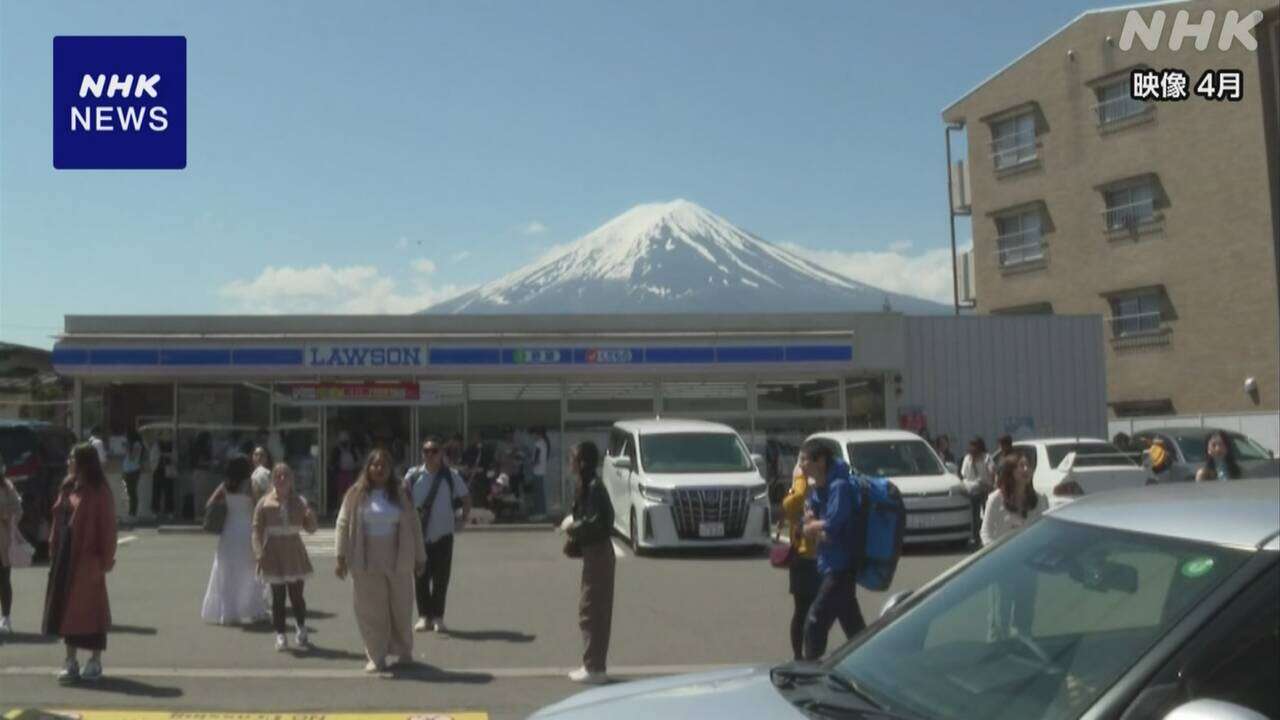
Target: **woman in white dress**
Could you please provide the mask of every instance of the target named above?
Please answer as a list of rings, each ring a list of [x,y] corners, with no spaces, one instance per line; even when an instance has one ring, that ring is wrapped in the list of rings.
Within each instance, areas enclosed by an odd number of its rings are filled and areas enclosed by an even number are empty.
[[[263,586],[256,574],[256,565],[252,545],[252,518],[256,501],[250,477],[251,467],[248,458],[236,457],[227,463],[227,478],[210,497],[208,505],[224,500],[227,506],[226,519],[219,540],[201,613],[203,621],[220,625],[254,622],[267,616]]]

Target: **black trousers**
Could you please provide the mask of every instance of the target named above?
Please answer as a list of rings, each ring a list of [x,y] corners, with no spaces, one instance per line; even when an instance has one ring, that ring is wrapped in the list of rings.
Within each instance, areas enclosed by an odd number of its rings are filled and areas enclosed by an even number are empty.
[[[140,470],[122,474],[126,487],[128,496],[129,514],[130,518],[136,518],[138,506],[138,482],[141,474]]]
[[[433,620],[442,620],[445,612],[446,600],[451,574],[454,539],[454,534],[448,534],[434,542],[426,543],[425,547],[427,560],[425,573],[415,579],[416,601],[419,616]]]
[[[5,565],[0,565],[0,616],[8,617],[11,613],[13,595],[11,581],[11,571],[9,567]]]
[[[305,628],[306,606],[303,594],[304,581],[297,581],[286,584],[271,584],[272,608],[272,620],[275,631],[279,634],[284,634],[286,630],[285,620],[286,614],[285,609],[286,589],[289,601],[294,613],[297,629]]]
[[[813,661],[821,659],[826,653],[828,635],[833,624],[838,621],[847,637],[852,637],[866,627],[857,601],[853,570],[827,574],[823,576],[816,596],[809,610],[804,629],[804,659]]]
[[[153,514],[158,515],[162,512],[169,515],[174,514],[175,501],[174,494],[174,480],[162,474],[154,474],[151,502]]]

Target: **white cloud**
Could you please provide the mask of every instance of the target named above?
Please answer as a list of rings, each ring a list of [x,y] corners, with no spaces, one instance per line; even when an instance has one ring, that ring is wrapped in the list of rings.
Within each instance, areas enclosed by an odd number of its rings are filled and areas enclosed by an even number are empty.
[[[892,249],[885,251],[856,251],[816,250],[789,244],[783,245],[789,250],[822,266],[878,288],[947,303],[952,302],[953,282],[950,248],[930,249],[918,254],[910,254]]]
[[[466,250],[465,250],[454,253],[451,257],[452,262],[459,262],[467,260],[471,257],[471,252]]]
[[[889,248],[890,251],[900,253],[904,253],[912,247],[913,243],[908,240],[900,240],[890,243]]]
[[[417,278],[405,287],[373,266],[332,267],[325,264],[306,268],[282,267],[268,267],[251,281],[236,280],[222,286],[217,292],[231,311],[260,314],[308,313],[328,314],[400,314],[417,312],[439,302],[467,291],[469,287],[453,285],[430,285]]]
[[[532,220],[521,227],[520,232],[525,235],[540,235],[546,233],[549,228],[544,224],[537,220]]]
[[[430,259],[423,258],[414,261],[412,264],[414,270],[419,273],[426,274],[430,274],[436,272],[436,264]]]
[[[401,250],[408,249],[409,245],[409,241],[407,237],[401,236],[396,242],[396,249]]]

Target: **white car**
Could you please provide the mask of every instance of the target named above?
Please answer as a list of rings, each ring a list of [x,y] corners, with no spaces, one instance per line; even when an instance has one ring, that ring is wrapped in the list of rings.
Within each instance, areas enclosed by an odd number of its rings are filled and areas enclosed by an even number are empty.
[[[1155,476],[1147,469],[1134,462],[1132,458],[1105,440],[1093,438],[1065,437],[1016,441],[1012,447],[1027,457],[1032,468],[1034,489],[1048,497],[1051,507],[1062,505],[1084,495],[1111,490],[1142,487],[1156,482]]]
[[[903,542],[968,542],[975,536],[974,515],[971,502],[959,477],[949,470],[930,445],[914,433],[897,430],[857,430],[818,433],[808,439],[831,443],[836,454],[860,474],[887,477],[899,488],[907,513],[907,522]]]
[[[635,553],[660,548],[724,547],[767,546],[770,538],[770,512],[766,485],[758,469],[759,460],[751,455],[741,437],[729,426],[702,421],[654,419],[617,422],[612,428],[601,475],[615,509],[615,530],[628,539]]]

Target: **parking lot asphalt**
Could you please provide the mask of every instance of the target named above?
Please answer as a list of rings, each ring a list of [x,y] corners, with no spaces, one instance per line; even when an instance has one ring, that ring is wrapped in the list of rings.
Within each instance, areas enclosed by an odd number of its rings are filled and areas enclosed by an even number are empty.
[[[446,618],[449,634],[416,634],[416,666],[393,676],[365,676],[360,641],[352,613],[351,587],[333,575],[331,529],[308,540],[317,574],[305,586],[314,649],[277,654],[269,626],[225,627],[204,624],[198,616],[217,539],[206,535],[165,535],[144,530],[123,534],[116,570],[108,577],[114,627],[104,659],[108,678],[94,687],[62,688],[53,679],[63,653],[55,641],[38,635],[47,568],[15,570],[14,636],[0,636],[0,708],[147,708],[190,711],[301,711],[376,710],[415,712],[482,711],[494,718],[519,718],[582,689],[562,677],[582,661],[576,607],[581,565],[561,556],[562,537],[548,531],[460,533]],[[787,628],[792,606],[785,572],[773,569],[761,553],[665,554],[636,558],[615,542],[619,556],[610,673],[624,679],[732,665],[774,663],[790,659]],[[903,560],[890,593],[858,592],[866,618],[873,618],[887,594],[923,584],[965,556],[962,548],[911,548]],[[834,629],[833,646],[844,638]]]

